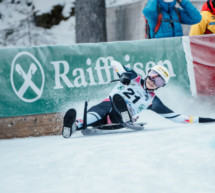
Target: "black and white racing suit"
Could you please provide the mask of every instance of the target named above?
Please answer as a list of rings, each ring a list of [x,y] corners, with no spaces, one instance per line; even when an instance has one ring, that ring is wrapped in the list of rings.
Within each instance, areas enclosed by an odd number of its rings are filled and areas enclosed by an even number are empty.
[[[113,122],[117,122],[112,115],[112,108],[109,96],[113,96],[115,93],[119,94],[123,97],[127,104],[131,114],[134,117],[143,111],[149,109],[170,120],[177,123],[191,123],[208,122],[215,121],[215,119],[194,117],[176,113],[164,105],[161,101],[155,94],[154,90],[148,90],[145,85],[144,81],[135,71],[127,69],[117,62],[112,64],[112,66],[120,77],[124,73],[129,71],[131,74],[131,81],[129,85],[125,85],[120,82],[118,82],[111,92],[107,97],[107,98],[97,105],[90,108],[87,113],[87,124],[95,126],[101,124]]]

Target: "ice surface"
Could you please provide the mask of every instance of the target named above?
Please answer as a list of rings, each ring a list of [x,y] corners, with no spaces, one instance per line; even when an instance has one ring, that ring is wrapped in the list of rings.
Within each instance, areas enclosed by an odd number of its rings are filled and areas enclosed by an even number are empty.
[[[19,139],[3,140],[0,141],[0,153],[1,157],[0,166],[0,192],[5,193],[9,193],[13,192],[20,193],[84,193],[141,193],[145,192],[150,193],[215,193],[215,184],[215,124],[189,125],[179,124],[173,123],[157,115],[150,111],[144,111],[139,120],[148,122],[144,131],[135,132],[127,129],[118,130],[109,134],[89,136],[83,136],[80,132],[76,132],[70,139],[65,139],[60,136],[55,136]]]

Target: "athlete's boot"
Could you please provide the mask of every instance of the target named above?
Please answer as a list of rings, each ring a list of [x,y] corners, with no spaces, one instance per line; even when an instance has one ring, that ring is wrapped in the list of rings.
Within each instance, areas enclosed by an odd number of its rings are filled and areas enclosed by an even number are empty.
[[[120,123],[132,122],[132,119],[126,103],[124,99],[123,99],[121,95],[117,94],[115,94],[112,99],[112,102],[113,108],[118,116],[115,117],[119,120]]]
[[[63,123],[63,127],[62,134],[64,138],[68,138],[71,137],[72,134],[77,130],[76,117],[76,111],[75,109],[71,109],[67,111],[64,117]]]

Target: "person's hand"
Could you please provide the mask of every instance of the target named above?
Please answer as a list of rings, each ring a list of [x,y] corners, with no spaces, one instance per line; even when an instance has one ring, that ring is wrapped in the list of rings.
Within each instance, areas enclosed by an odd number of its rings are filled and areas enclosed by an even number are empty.
[[[206,123],[211,122],[215,122],[215,119],[211,118],[207,118],[199,117],[199,123]]]
[[[126,72],[122,74],[120,78],[120,82],[125,85],[129,85],[131,81],[131,74],[132,73]]]

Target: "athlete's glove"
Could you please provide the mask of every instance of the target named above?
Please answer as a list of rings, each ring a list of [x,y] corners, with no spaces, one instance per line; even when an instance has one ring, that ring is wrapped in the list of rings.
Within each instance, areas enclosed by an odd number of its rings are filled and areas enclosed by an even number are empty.
[[[123,73],[120,77],[120,82],[125,85],[129,85],[131,81],[131,73],[127,72]]]
[[[206,123],[211,122],[215,122],[215,119],[209,118],[205,118],[199,117],[199,123]]]

